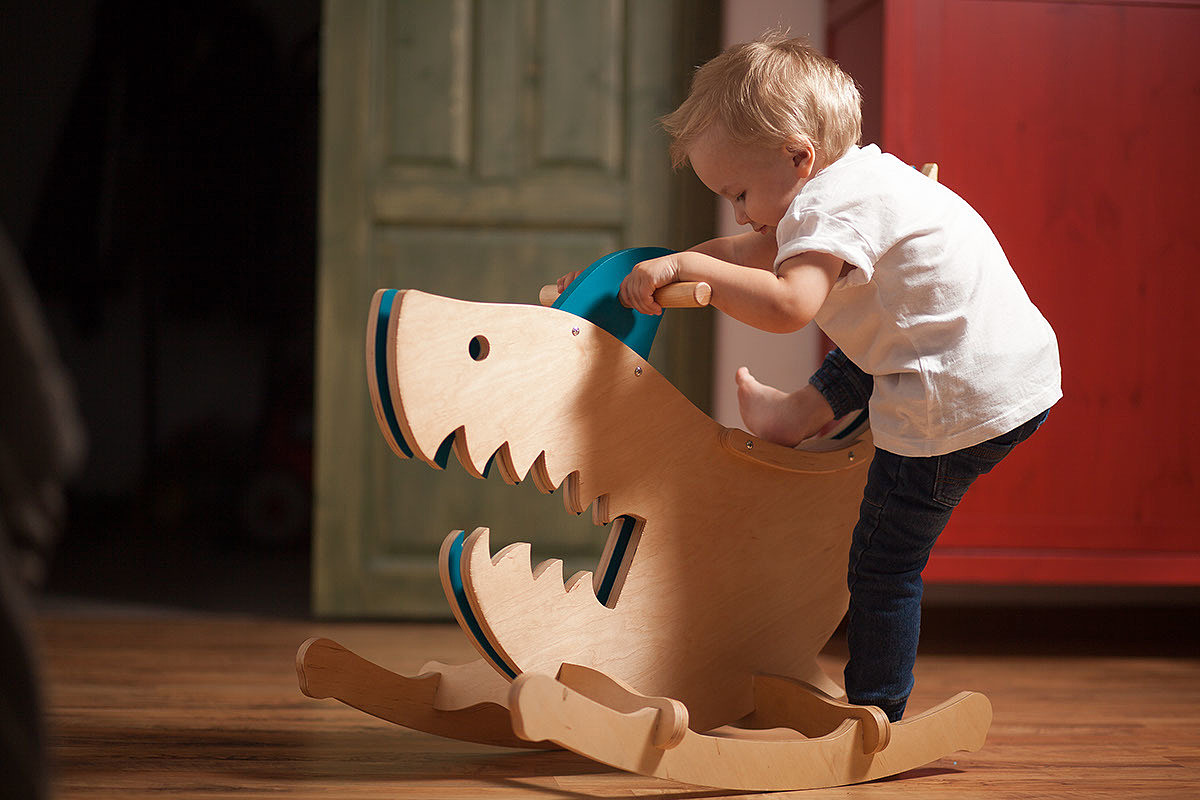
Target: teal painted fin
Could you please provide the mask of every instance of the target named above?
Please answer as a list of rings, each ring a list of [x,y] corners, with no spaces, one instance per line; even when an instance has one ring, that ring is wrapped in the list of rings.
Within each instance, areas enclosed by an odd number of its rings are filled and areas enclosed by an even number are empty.
[[[640,247],[613,252],[595,261],[574,280],[552,306],[574,314],[609,332],[639,354],[643,359],[647,359],[662,316],[643,314],[620,304],[618,294],[622,281],[639,262],[676,252],[662,247]]]

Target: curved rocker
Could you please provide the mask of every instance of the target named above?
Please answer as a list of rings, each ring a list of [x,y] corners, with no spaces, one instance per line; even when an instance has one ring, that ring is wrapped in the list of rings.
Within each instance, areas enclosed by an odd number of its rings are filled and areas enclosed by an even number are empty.
[[[417,677],[401,676],[358,656],[334,641],[323,638],[310,638],[297,651],[296,666],[300,689],[306,696],[317,699],[333,698],[375,717],[416,730],[465,741],[516,748],[555,749],[556,745],[528,741],[514,735],[506,702],[508,683],[486,663],[479,661],[460,667],[429,663]]]
[[[612,702],[613,685],[600,675],[599,679],[609,696],[600,700],[588,696],[598,677],[584,669],[555,679],[543,674],[526,673],[513,682],[510,698],[514,728],[519,735],[531,739],[547,739],[586,757],[626,771],[693,784],[737,790],[771,791],[831,787],[873,780],[908,771],[959,750],[975,751],[982,747],[992,715],[989,700],[979,693],[965,692],[920,715],[891,725],[878,709],[858,708],[837,702],[801,682],[766,676],[756,677],[755,688],[761,706],[755,713],[769,715],[774,726],[793,728],[789,731],[755,731],[725,728],[705,735],[691,731],[672,708],[663,706],[661,698],[646,698],[627,690],[619,705]],[[791,716],[789,712],[823,706],[824,713]],[[664,738],[662,729],[683,731],[677,739]],[[820,722],[837,725],[822,734]],[[812,738],[804,736],[797,729],[809,729]]]
[[[985,696],[967,691],[915,717],[891,725],[878,708],[847,705],[803,682],[774,676],[756,675],[754,682],[756,709],[736,727],[726,726],[704,734],[689,730],[687,706],[674,699],[644,696],[613,677],[580,665],[563,664],[556,679],[542,673],[524,673],[509,685],[483,660],[456,667],[431,662],[417,677],[400,676],[362,658],[329,639],[313,638],[303,643],[296,657],[301,692],[316,699],[332,698],[384,720],[427,733],[488,745],[545,750],[560,747],[621,770],[697,785],[757,791],[816,788],[864,782],[905,772],[959,750],[974,751],[982,747],[991,718],[991,706]],[[498,686],[506,690],[502,699],[497,697]]]

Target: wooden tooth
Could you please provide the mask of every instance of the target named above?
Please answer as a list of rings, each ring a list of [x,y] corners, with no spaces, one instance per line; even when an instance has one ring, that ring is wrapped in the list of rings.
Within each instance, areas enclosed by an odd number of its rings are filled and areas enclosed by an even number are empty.
[[[540,581],[545,574],[550,573],[550,577],[546,580],[552,580],[556,579],[557,584],[563,585],[563,561],[560,559],[550,559],[541,562],[533,568],[532,574],[535,581]]]
[[[532,551],[531,544],[527,542],[514,542],[504,547],[493,556],[491,560],[492,565],[497,567],[511,565],[515,562],[518,567],[523,564],[532,576],[532,568],[531,559]]]
[[[546,467],[546,456],[545,451],[542,451],[535,460],[530,470],[530,474],[537,489],[544,494],[551,494],[557,489],[557,485],[553,483]]]
[[[490,562],[490,529],[483,527],[478,527],[464,539],[462,548],[461,559],[464,564],[471,564],[486,559]]]
[[[496,468],[504,482],[510,485],[517,485],[521,482],[522,476],[518,470],[512,459],[510,446],[508,442],[505,442],[496,450],[493,459],[493,466]]]
[[[604,494],[597,498],[592,507],[592,511],[593,523],[598,526],[606,525],[613,519],[609,512],[609,494]]]
[[[466,430],[464,426],[457,429],[454,434],[453,447],[454,454],[459,462],[467,473],[473,477],[480,479],[484,477],[482,469],[475,464],[470,452],[470,448],[467,441]]]
[[[580,587],[587,586],[593,598],[595,593],[590,591],[592,582],[593,574],[591,571],[580,571],[575,573],[565,582],[564,587],[565,591],[569,595],[580,589]]]
[[[579,488],[580,477],[578,471],[569,474],[563,484],[563,500],[566,510],[570,513],[578,515],[587,509],[587,504],[580,503]]]

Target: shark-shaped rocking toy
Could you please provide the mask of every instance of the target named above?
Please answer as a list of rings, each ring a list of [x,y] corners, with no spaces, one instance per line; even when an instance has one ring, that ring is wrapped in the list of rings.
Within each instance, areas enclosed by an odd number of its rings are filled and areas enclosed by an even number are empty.
[[[641,247],[612,254],[591,265],[550,307],[465,302],[414,291],[379,290],[371,304],[365,352],[373,407],[385,439],[397,455],[444,469],[451,453],[476,478],[496,471],[511,485],[529,478],[542,493],[559,492],[568,512],[591,510],[596,524],[613,526],[598,569],[563,580],[561,560],[530,564],[530,544],[514,543],[492,555],[487,528],[449,534],[440,553],[440,573],[451,609],[482,658],[459,667],[430,662],[417,677],[398,676],[323,638],[306,641],[296,656],[301,690],[313,698],[331,697],[386,720],[446,737],[515,747],[564,748],[619,769],[693,784],[739,790],[783,790],[852,784],[904,772],[955,752],[981,748],[992,716],[985,696],[967,691],[920,715],[890,724],[879,708],[852,706],[815,660],[849,605],[845,577],[849,542],[873,448],[869,430],[843,430],[815,449],[788,449],[720,425],[693,406],[645,360],[659,320],[624,308],[615,299],[621,280],[638,261],[670,251]],[[663,305],[704,305],[706,286],[676,284],[655,295]]]

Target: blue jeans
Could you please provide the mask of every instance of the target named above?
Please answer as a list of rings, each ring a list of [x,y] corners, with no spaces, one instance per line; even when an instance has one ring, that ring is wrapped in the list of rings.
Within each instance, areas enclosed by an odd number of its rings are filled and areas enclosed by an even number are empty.
[[[879,706],[893,722],[901,718],[914,682],[912,671],[919,637],[923,584],[921,576],[930,552],[954,510],[976,478],[988,472],[1043,423],[1048,412],[1043,412],[1015,429],[983,443],[937,457],[903,457],[877,448],[869,471],[857,525],[853,531],[848,572],[850,603],[847,618],[847,640],[850,658],[845,671],[845,685],[850,703]],[[835,349],[812,380],[839,417],[869,399],[872,380]]]

